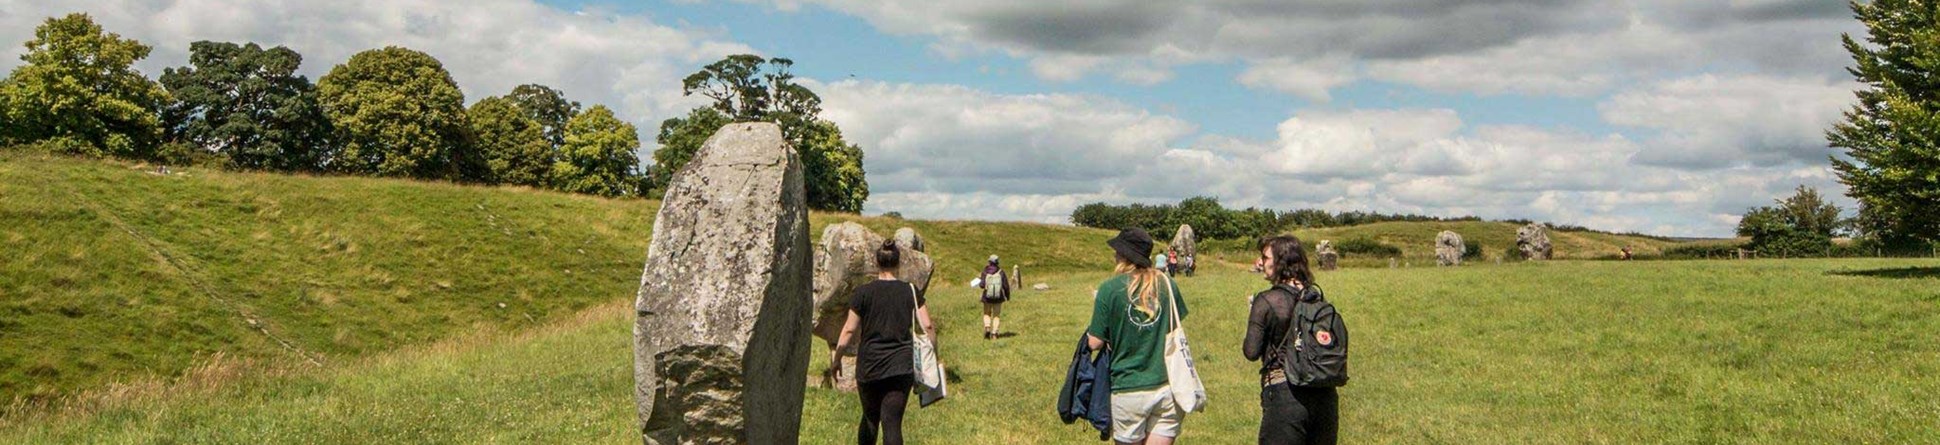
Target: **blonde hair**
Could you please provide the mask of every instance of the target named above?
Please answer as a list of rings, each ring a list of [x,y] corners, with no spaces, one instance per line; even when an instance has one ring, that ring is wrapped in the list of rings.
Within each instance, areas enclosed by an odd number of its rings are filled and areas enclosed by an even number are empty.
[[[1114,269],[1114,273],[1130,275],[1127,286],[1127,294],[1130,300],[1139,311],[1150,317],[1156,317],[1158,308],[1157,293],[1157,288],[1161,286],[1161,273],[1153,267],[1140,267],[1123,258],[1119,258]]]

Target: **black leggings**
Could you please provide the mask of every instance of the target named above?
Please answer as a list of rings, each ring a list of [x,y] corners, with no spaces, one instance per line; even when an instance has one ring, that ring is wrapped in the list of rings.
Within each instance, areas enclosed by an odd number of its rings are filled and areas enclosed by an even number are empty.
[[[873,381],[859,383],[858,388],[862,403],[863,415],[858,428],[858,443],[862,445],[875,445],[879,426],[883,445],[902,445],[902,419],[913,384],[913,375],[902,375]]]
[[[1337,443],[1338,415],[1338,394],[1336,388],[1316,388],[1294,387],[1282,383],[1262,388],[1262,419],[1259,435],[1259,444],[1266,445],[1299,444],[1320,444],[1331,445]]]

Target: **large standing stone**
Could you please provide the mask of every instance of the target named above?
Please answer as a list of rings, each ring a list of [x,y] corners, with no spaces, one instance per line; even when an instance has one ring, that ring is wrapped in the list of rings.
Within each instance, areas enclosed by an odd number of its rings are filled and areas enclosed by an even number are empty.
[[[893,236],[894,241],[901,247],[907,250],[913,250],[921,252],[927,252],[922,238],[912,227],[902,227],[897,230]]]
[[[775,124],[767,123],[730,124],[714,134],[671,181],[655,222],[636,307],[637,317],[634,329],[636,401],[645,444],[798,444],[809,348],[807,339],[811,314],[811,255],[802,164]]]
[[[1526,260],[1547,260],[1552,258],[1552,244],[1547,235],[1548,228],[1545,224],[1538,222],[1533,222],[1519,229],[1517,233],[1517,246]]]
[[[1321,240],[1316,248],[1316,254],[1318,266],[1320,270],[1328,271],[1337,270],[1338,266],[1339,253],[1334,247],[1330,240]]]
[[[1181,224],[1169,244],[1170,249],[1177,250],[1180,255],[1184,257],[1194,257],[1196,254],[1196,243],[1193,228],[1189,225]]]
[[[1437,264],[1441,266],[1452,266],[1459,265],[1466,250],[1463,238],[1458,233],[1446,230],[1439,233],[1436,239],[1435,250],[1437,258]]]
[[[880,270],[874,262],[874,251],[884,243],[883,238],[859,224],[844,221],[825,228],[815,256],[813,334],[824,341],[826,350],[844,362],[843,369],[853,370],[854,347],[841,351],[832,351],[845,323],[850,300],[856,288],[875,279]],[[933,261],[923,252],[907,248],[898,243],[901,264],[894,273],[898,278],[914,285],[919,294],[926,294],[933,270]],[[823,374],[823,381],[840,390],[855,391],[854,373],[835,374]],[[921,238],[911,229],[909,233],[915,241]]]

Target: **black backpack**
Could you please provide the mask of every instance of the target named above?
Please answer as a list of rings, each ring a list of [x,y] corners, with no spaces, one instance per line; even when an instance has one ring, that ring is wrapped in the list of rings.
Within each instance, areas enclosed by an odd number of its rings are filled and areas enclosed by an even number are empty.
[[[1348,382],[1347,359],[1349,335],[1345,323],[1332,304],[1327,301],[1318,286],[1310,285],[1304,290],[1284,285],[1276,285],[1282,290],[1295,296],[1294,315],[1282,344],[1284,353],[1281,366],[1293,386],[1308,387],[1343,387]]]

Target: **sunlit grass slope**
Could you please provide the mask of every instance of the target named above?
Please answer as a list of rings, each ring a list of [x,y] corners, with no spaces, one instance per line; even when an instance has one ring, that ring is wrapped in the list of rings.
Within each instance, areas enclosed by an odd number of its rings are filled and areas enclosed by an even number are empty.
[[[1555,262],[1457,268],[1347,269],[1319,277],[1354,329],[1353,383],[1343,390],[1344,437],[1348,443],[1930,443],[1940,440],[1932,419],[1940,412],[1940,348],[1937,280],[1930,260],[1772,260],[1744,262]],[[523,333],[489,333],[394,351],[320,371],[258,377],[106,403],[94,409],[0,427],[0,443],[169,443],[394,443],[633,443],[628,312],[617,300]],[[1026,444],[1090,443],[1096,438],[1087,427],[1058,423],[1051,407],[1069,355],[1088,314],[1090,291],[1103,272],[1046,275],[1054,290],[1021,294],[1007,308],[1006,330],[1018,335],[991,342],[977,337],[977,305],[969,288],[940,289],[931,302],[943,329],[942,356],[958,378],[952,400],[911,413],[907,427],[913,443]],[[1261,286],[1257,278],[1231,267],[1215,267],[1180,283],[1195,311],[1187,324],[1214,402],[1207,412],[1188,417],[1184,432],[1189,443],[1251,444],[1258,411],[1253,364],[1238,356],[1246,296]],[[809,389],[802,443],[852,442],[858,405],[851,394]]]
[[[604,199],[514,188],[477,187],[387,179],[293,176],[179,168],[164,176],[145,166],[0,150],[0,401],[55,399],[118,382],[172,377],[221,355],[229,363],[328,365],[367,354],[473,332],[473,328],[512,329],[534,326],[597,304],[629,298],[635,292],[657,204],[649,201]],[[1031,224],[908,221],[819,214],[812,216],[814,234],[835,221],[857,220],[886,236],[907,223],[936,241],[930,251],[940,262],[938,286],[962,286],[993,252],[1024,266],[1026,274],[1101,268],[1110,260],[1085,253],[1111,235],[1104,231]]]

